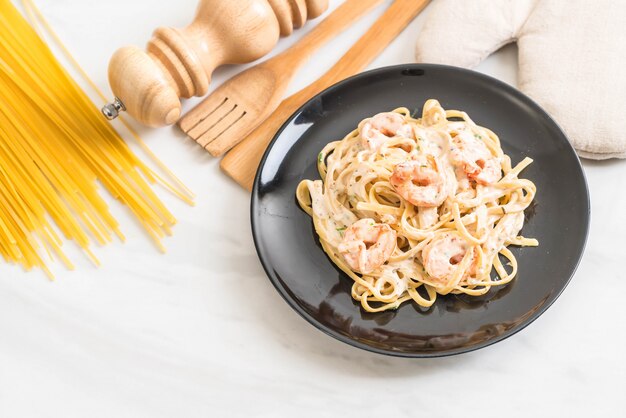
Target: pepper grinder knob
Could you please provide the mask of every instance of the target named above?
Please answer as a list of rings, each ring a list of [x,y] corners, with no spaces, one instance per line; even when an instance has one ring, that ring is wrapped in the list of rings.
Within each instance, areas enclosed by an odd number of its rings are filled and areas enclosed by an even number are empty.
[[[117,118],[121,112],[126,111],[126,109],[124,105],[119,98],[115,97],[114,101],[105,105],[102,109],[103,115],[109,120],[113,120]]]

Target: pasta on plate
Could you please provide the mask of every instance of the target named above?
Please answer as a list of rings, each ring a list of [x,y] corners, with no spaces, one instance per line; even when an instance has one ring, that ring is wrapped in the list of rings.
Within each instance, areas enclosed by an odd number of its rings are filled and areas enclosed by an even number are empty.
[[[538,246],[537,240],[518,236],[524,222],[524,211],[534,199],[536,187],[530,180],[519,178],[520,172],[533,161],[527,157],[513,168],[510,158],[502,150],[498,136],[488,129],[475,124],[465,112],[443,109],[439,101],[430,99],[424,105],[421,119],[412,118],[408,109],[401,108],[363,120],[356,129],[341,140],[329,143],[318,155],[318,169],[322,180],[304,180],[298,186],[296,195],[301,208],[311,216],[323,249],[334,263],[353,280],[352,295],[366,311],[377,312],[396,308],[411,299],[424,308],[431,306],[439,295],[463,293],[472,296],[484,295],[493,287],[508,284],[517,275],[517,261],[507,246]],[[508,260],[509,268],[505,268],[499,255]]]

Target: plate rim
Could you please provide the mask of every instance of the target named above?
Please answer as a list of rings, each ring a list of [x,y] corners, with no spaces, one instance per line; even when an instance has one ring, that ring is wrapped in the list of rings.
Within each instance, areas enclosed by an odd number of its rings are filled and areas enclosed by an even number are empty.
[[[523,330],[546,312],[562,294],[569,285],[577,271],[584,255],[588,241],[591,217],[591,206],[590,195],[587,178],[579,157],[565,132],[554,118],[534,100],[518,89],[496,78],[474,70],[449,65],[435,64],[408,63],[380,67],[355,74],[328,87],[310,98],[287,118],[268,144],[259,163],[255,176],[251,193],[250,210],[251,231],[258,258],[268,279],[287,304],[301,317],[319,331],[341,342],[353,347],[373,353],[394,357],[409,358],[436,358],[452,356],[471,352],[491,346],[508,338]],[[444,351],[412,352],[395,351],[376,347],[366,344],[342,334],[319,322],[288,295],[288,289],[280,284],[280,280],[273,273],[261,244],[255,217],[257,206],[259,202],[259,190],[260,178],[267,159],[275,144],[289,124],[312,102],[329,93],[361,78],[388,72],[411,69],[415,70],[422,69],[456,71],[478,78],[495,85],[498,89],[502,89],[528,103],[559,130],[566,141],[567,149],[575,159],[579,171],[582,177],[586,198],[584,199],[585,207],[584,235],[580,254],[574,264],[572,271],[561,289],[551,296],[550,300],[521,324],[502,334],[469,347],[459,347]]]

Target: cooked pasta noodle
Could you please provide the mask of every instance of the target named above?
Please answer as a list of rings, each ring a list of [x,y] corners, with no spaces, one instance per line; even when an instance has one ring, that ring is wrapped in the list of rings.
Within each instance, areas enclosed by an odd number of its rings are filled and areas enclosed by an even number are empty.
[[[475,124],[465,112],[443,109],[437,100],[427,100],[420,119],[413,119],[406,108],[379,114],[364,121],[342,140],[329,143],[318,155],[318,168],[322,180],[304,180],[298,186],[296,195],[300,205],[312,218],[323,249],[334,263],[353,280],[352,295],[366,311],[377,312],[395,308],[411,300],[424,307],[432,306],[438,295],[454,294],[483,295],[493,287],[508,284],[517,275],[517,262],[508,245],[537,246],[539,242],[518,235],[524,223],[524,211],[534,199],[536,188],[532,182],[517,176],[533,161],[527,157],[513,168],[510,159],[502,150],[498,136],[488,129]],[[508,261],[509,269],[500,261],[499,253]]]
[[[97,265],[97,260],[90,249],[91,241],[106,245],[114,236],[125,240],[118,223],[111,214],[98,189],[100,183],[114,197],[126,205],[162,250],[160,239],[169,234],[176,220],[153,191],[150,184],[160,183],[190,204],[193,196],[176,178],[173,185],[160,177],[138,158],[59,63],[44,42],[8,0],[0,0],[0,253],[7,261],[21,264],[27,270],[38,266],[52,277],[43,257],[57,255],[69,269],[73,265],[62,251],[63,238],[77,243]],[[24,1],[27,12],[41,16],[30,1]],[[162,162],[154,161],[163,169]]]

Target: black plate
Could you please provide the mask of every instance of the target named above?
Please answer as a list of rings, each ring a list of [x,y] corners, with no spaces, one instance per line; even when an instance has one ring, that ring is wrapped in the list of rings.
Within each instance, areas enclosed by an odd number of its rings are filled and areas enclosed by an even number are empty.
[[[271,281],[290,306],[318,329],[348,344],[377,353],[409,357],[431,357],[461,353],[490,345],[519,331],[538,317],[552,304],[566,286],[575,271],[583,252],[588,232],[590,209],[587,185],[579,160],[566,137],[554,121],[536,104],[517,90],[493,78],[464,69],[434,65],[402,65],[366,72],[335,85],[312,99],[292,116],[278,133],[265,154],[255,180],[251,207],[252,229],[258,254]],[[519,274],[511,284],[479,298],[451,295],[439,298],[431,309],[426,310],[408,302],[395,311],[372,314],[364,312],[350,296],[352,280],[334,266],[324,253],[314,232],[311,219],[299,207],[295,198],[296,185],[303,179],[319,179],[315,158],[326,143],[342,138],[356,127],[361,120],[377,113],[405,106],[420,114],[423,103],[430,98],[437,98],[444,108],[465,110],[476,123],[494,130],[500,137],[504,151],[511,156],[514,165],[528,155],[536,161],[522,173],[537,185],[536,204],[528,210],[523,235],[539,239],[539,248],[511,248],[519,263]]]

